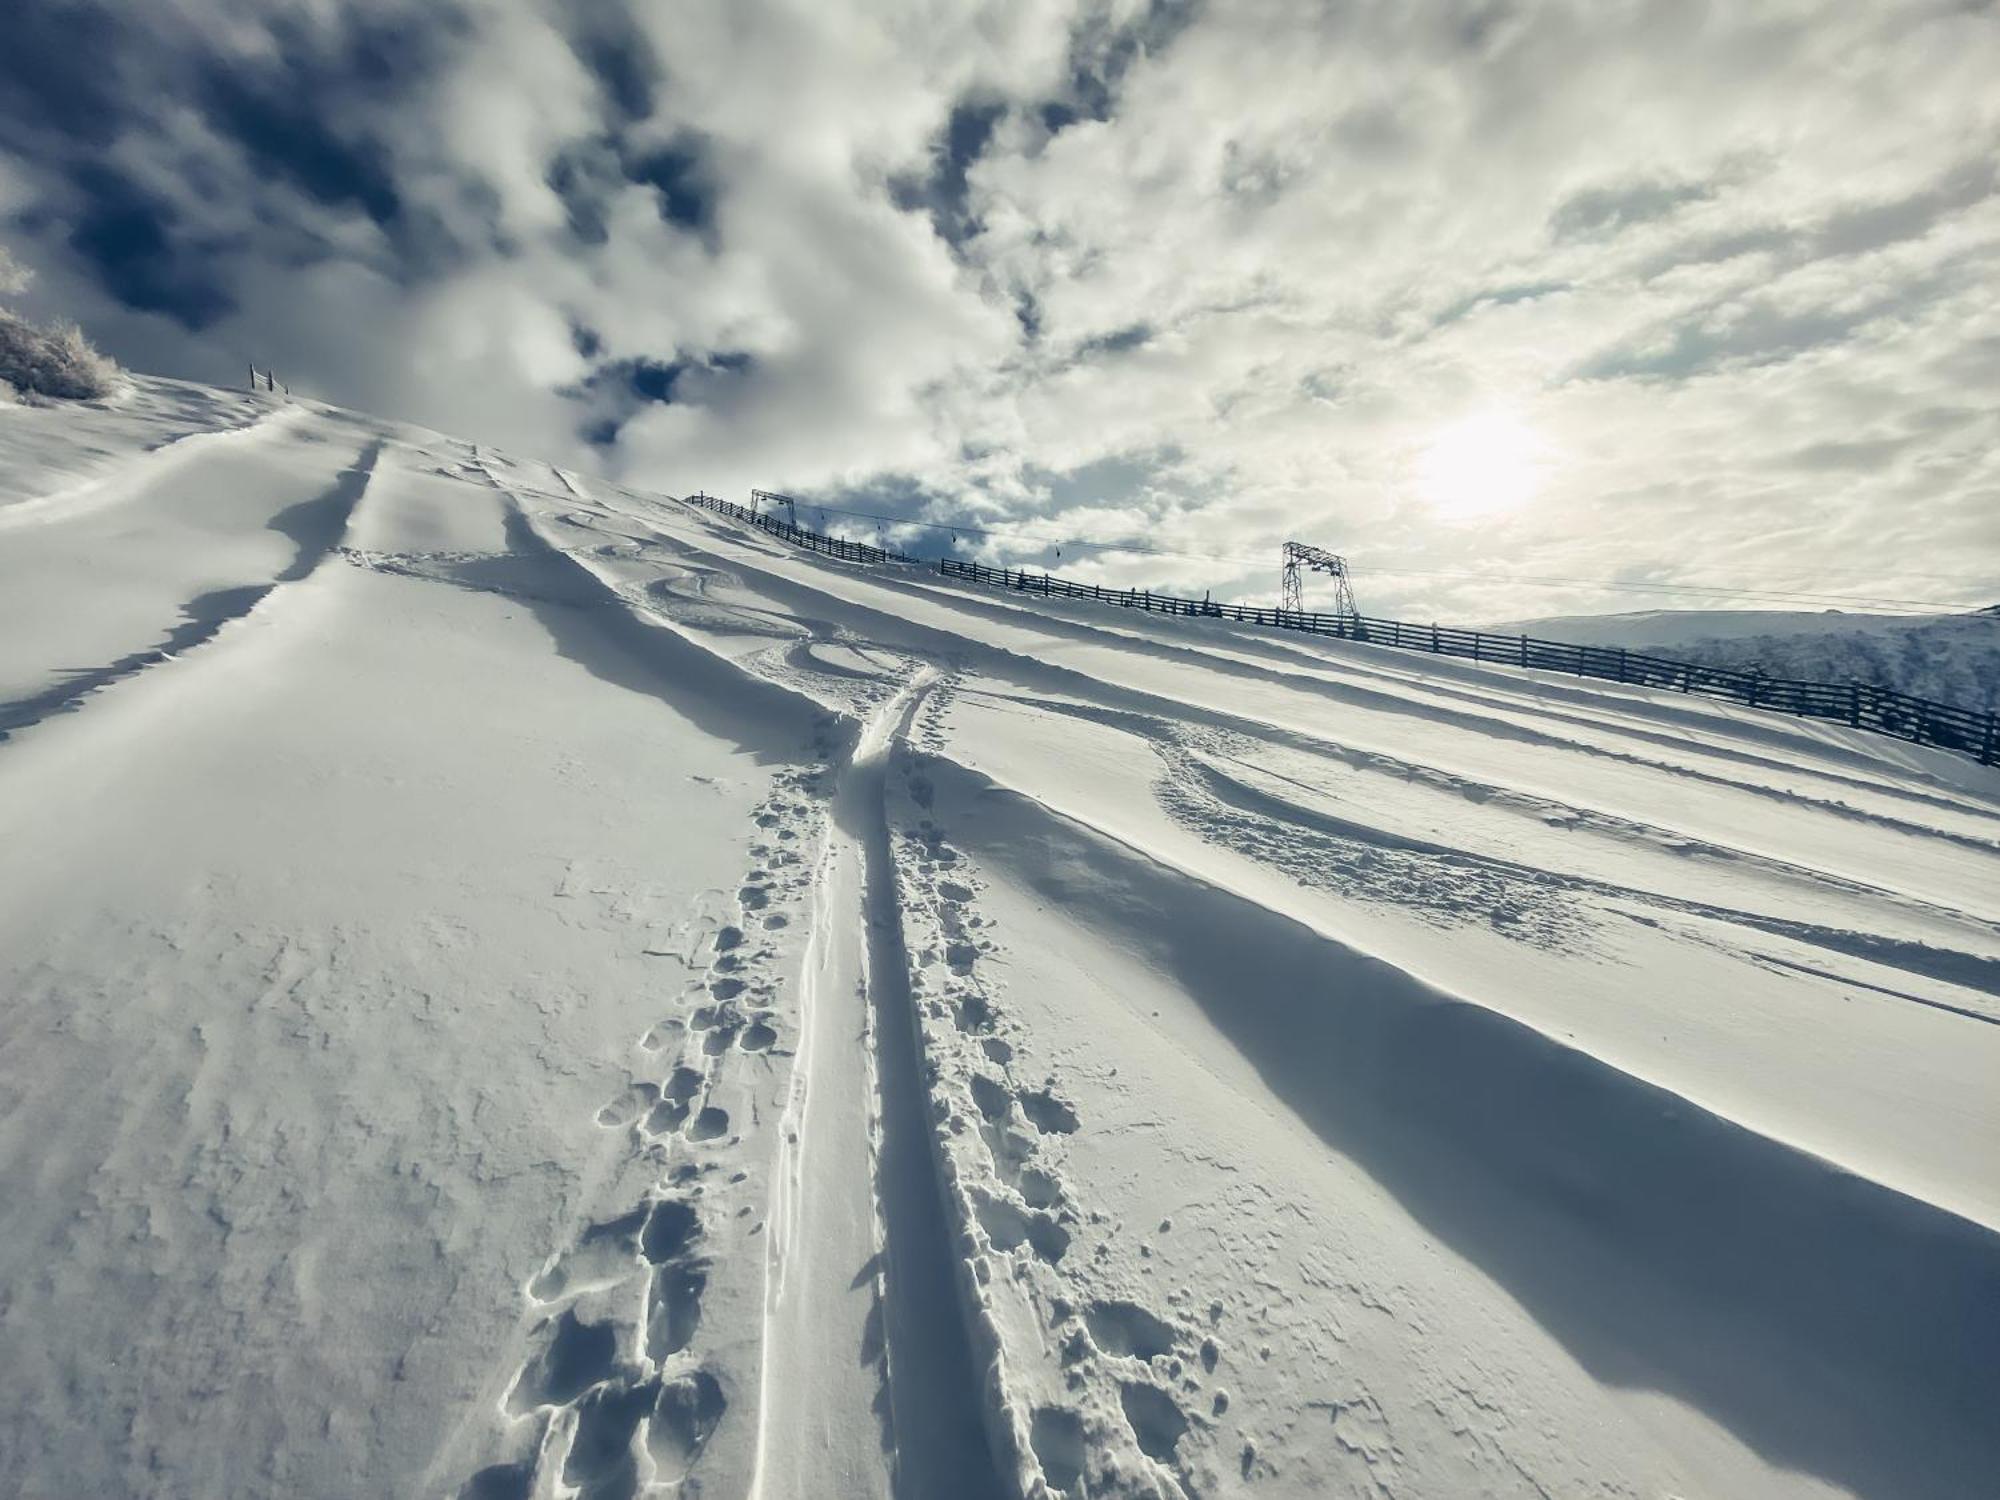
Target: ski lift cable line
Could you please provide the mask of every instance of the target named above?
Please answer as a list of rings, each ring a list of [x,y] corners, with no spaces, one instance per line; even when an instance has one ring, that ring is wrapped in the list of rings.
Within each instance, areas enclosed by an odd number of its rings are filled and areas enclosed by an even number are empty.
[[[1457,579],[1476,582],[1592,588],[1609,591],[1659,595],[1681,594],[1705,597],[1754,599],[1766,602],[1806,605],[1889,605],[1948,614],[1964,613],[1973,607],[1967,604],[1886,596],[1868,596],[1788,590],[1763,590],[1717,585],[1642,583],[1560,576],[1403,568],[1367,562],[1364,555],[1360,560],[1363,572],[1391,576]],[[1177,550],[1140,543],[1098,541],[1069,537],[1050,537],[1029,531],[920,520],[815,503],[815,511],[889,525],[919,528],[964,536],[1018,540],[1042,547],[1111,552],[1263,568],[1269,559]]]

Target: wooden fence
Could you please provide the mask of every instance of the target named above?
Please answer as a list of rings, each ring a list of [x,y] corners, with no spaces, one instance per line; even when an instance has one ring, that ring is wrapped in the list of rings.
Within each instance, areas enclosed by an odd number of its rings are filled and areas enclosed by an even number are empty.
[[[776,516],[702,494],[683,497],[684,502],[742,521],[807,550],[853,562],[880,564],[893,562],[929,566],[928,561],[878,547],[834,537],[780,520]]]
[[[1716,698],[1753,707],[1832,721],[1966,754],[1989,766],[2000,757],[2000,715],[1946,704],[1863,683],[1822,683],[1690,663],[1627,650],[1370,617],[1231,604],[1131,589],[1117,589],[946,558],[937,562],[826,535],[726,501],[695,494],[686,502],[737,519],[805,549],[855,562],[933,566],[943,576],[1035,596],[1081,599],[1171,616],[1210,618],[1469,659],[1476,662],[1560,672]]]

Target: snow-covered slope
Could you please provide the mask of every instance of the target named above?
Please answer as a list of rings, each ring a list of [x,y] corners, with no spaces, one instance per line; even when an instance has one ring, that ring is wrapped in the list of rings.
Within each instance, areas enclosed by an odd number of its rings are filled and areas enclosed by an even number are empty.
[[[1569,643],[1625,648],[1698,663],[1741,670],[1760,669],[1773,676],[1839,683],[1859,681],[1984,712],[2000,706],[2000,616],[1988,610],[1962,614],[1886,615],[1825,611],[1690,610],[1547,618],[1512,622],[1494,629]]]
[[[2000,1472],[2000,777],[1958,757],[1674,696],[952,587],[922,570],[831,565],[687,507],[412,429],[325,409],[143,381],[117,410],[0,410],[0,1461],[0,1493],[159,1496],[1781,1495],[1971,1496]]]

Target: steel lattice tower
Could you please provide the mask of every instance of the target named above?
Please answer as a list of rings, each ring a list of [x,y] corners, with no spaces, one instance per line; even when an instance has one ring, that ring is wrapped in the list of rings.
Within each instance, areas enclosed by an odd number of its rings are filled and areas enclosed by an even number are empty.
[[[1314,546],[1294,541],[1284,543],[1281,599],[1282,607],[1289,611],[1303,611],[1302,592],[1302,572],[1307,571],[1324,572],[1335,580],[1335,614],[1354,617],[1359,613],[1350,584],[1348,565],[1343,557]]]

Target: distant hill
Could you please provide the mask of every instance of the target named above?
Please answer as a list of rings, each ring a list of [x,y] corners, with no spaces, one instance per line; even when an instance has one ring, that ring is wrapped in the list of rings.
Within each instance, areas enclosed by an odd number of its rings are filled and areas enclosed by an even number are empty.
[[[1578,644],[1618,646],[1705,664],[1743,669],[1757,667],[1775,676],[1839,682],[1859,680],[1970,708],[1988,711],[2000,706],[2000,606],[1959,615],[1891,615],[1828,611],[1808,612],[1737,610],[1644,611],[1601,616],[1562,616],[1508,622],[1492,628]]]

